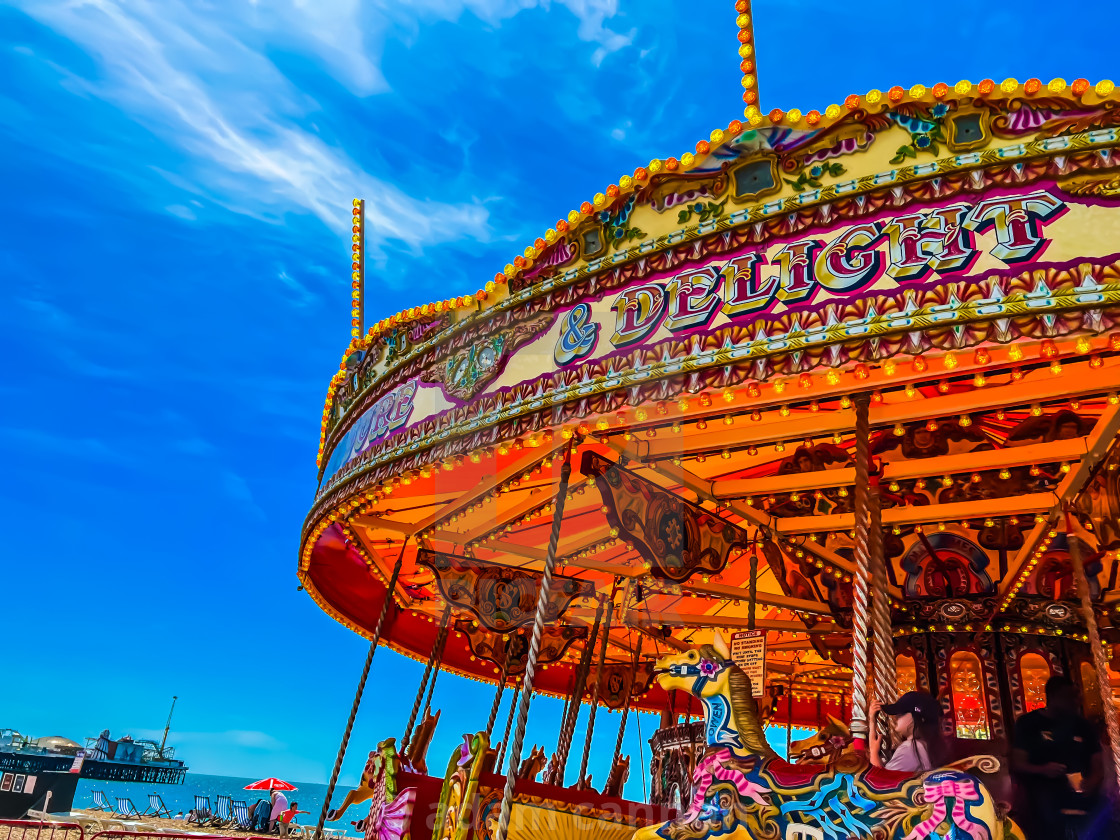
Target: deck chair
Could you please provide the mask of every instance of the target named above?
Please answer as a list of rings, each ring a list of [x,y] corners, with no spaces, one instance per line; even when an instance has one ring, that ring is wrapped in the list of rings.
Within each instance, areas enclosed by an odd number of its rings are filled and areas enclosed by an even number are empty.
[[[169,808],[165,804],[159,794],[155,793],[150,793],[148,796],[150,805],[143,813],[143,815],[170,819],[172,815]]]
[[[95,790],[91,792],[95,804],[91,810],[102,811],[109,813],[113,813],[113,808],[108,801],[108,800],[104,791]]]
[[[130,798],[122,797],[116,797],[117,807],[116,813],[126,819],[142,819],[142,814],[138,811]]]
[[[214,815],[210,821],[211,826],[222,827],[232,822],[233,820],[231,797],[227,795],[217,795]]]
[[[247,802],[240,800],[233,800],[231,804],[235,826],[237,830],[244,831],[251,831],[252,825],[252,819]]]
[[[209,796],[195,795],[195,807],[187,817],[186,822],[195,824],[201,826],[212,819],[211,806]]]

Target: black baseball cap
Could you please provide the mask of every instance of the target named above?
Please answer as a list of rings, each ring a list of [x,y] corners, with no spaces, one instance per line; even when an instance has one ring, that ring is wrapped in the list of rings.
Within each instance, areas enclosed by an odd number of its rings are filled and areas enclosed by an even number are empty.
[[[895,703],[882,705],[882,711],[893,716],[910,713],[925,722],[931,722],[937,720],[941,713],[941,706],[937,699],[928,693],[915,691],[910,691],[901,696]]]

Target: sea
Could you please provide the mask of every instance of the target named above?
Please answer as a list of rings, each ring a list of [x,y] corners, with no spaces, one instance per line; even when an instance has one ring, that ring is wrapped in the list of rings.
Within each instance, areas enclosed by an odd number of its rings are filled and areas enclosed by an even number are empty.
[[[259,798],[267,797],[267,792],[247,791],[243,788],[257,779],[187,772],[182,785],[100,781],[88,779],[79,779],[74,800],[74,809],[91,809],[94,805],[93,790],[104,791],[109,802],[115,805],[117,797],[130,798],[138,810],[142,812],[149,807],[148,793],[158,793],[174,817],[180,810],[185,814],[195,807],[195,795],[209,796],[213,808],[218,794],[227,794],[233,799],[244,799],[252,809]],[[295,792],[286,792],[289,802],[297,802],[299,810],[311,812],[307,815],[300,814],[296,820],[302,825],[316,825],[328,786],[323,784],[293,782],[299,789]],[[327,827],[347,829],[352,838],[358,835],[351,823],[367,816],[369,804],[354,805],[345,813],[341,821],[324,823]],[[336,805],[340,803],[348,788],[340,784],[336,786],[334,798]]]

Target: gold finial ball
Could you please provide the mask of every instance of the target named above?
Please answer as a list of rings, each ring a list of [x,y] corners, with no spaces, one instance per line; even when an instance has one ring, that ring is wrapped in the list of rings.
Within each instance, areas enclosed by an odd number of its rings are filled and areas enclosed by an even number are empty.
[[[353,199],[351,204],[355,207],[360,207],[362,203],[362,199]]]
[[[1019,84],[1017,80],[1013,78],[1007,78],[999,85],[1002,92],[1009,93],[1013,92],[1018,88]]]
[[[954,85],[954,91],[959,95],[967,94],[972,90],[972,83],[966,80],[962,80]]]
[[[1061,78],[1055,78],[1048,83],[1047,87],[1049,91],[1057,93],[1063,92],[1066,88],[1067,84],[1065,80]]]
[[[1100,96],[1107,96],[1113,93],[1115,89],[1114,83],[1110,80],[1100,80],[1095,87],[1096,94]]]
[[[882,100],[882,92],[877,89],[872,89],[865,96],[866,101],[871,104],[875,104]]]
[[[917,99],[923,97],[926,92],[926,88],[920,84],[916,84],[910,88],[909,94],[912,98]]]

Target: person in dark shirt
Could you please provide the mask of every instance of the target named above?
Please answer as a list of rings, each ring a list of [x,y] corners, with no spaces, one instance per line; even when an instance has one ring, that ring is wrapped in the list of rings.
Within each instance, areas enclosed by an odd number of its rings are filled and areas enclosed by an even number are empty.
[[[1020,823],[1030,840],[1058,840],[1087,837],[1083,830],[1089,823],[1087,817],[1094,809],[1103,776],[1100,742],[1092,725],[1080,715],[1078,693],[1067,677],[1054,676],[1045,684],[1046,706],[1021,716],[1016,723],[1012,754],[1011,769],[1018,784],[1025,813]]]

